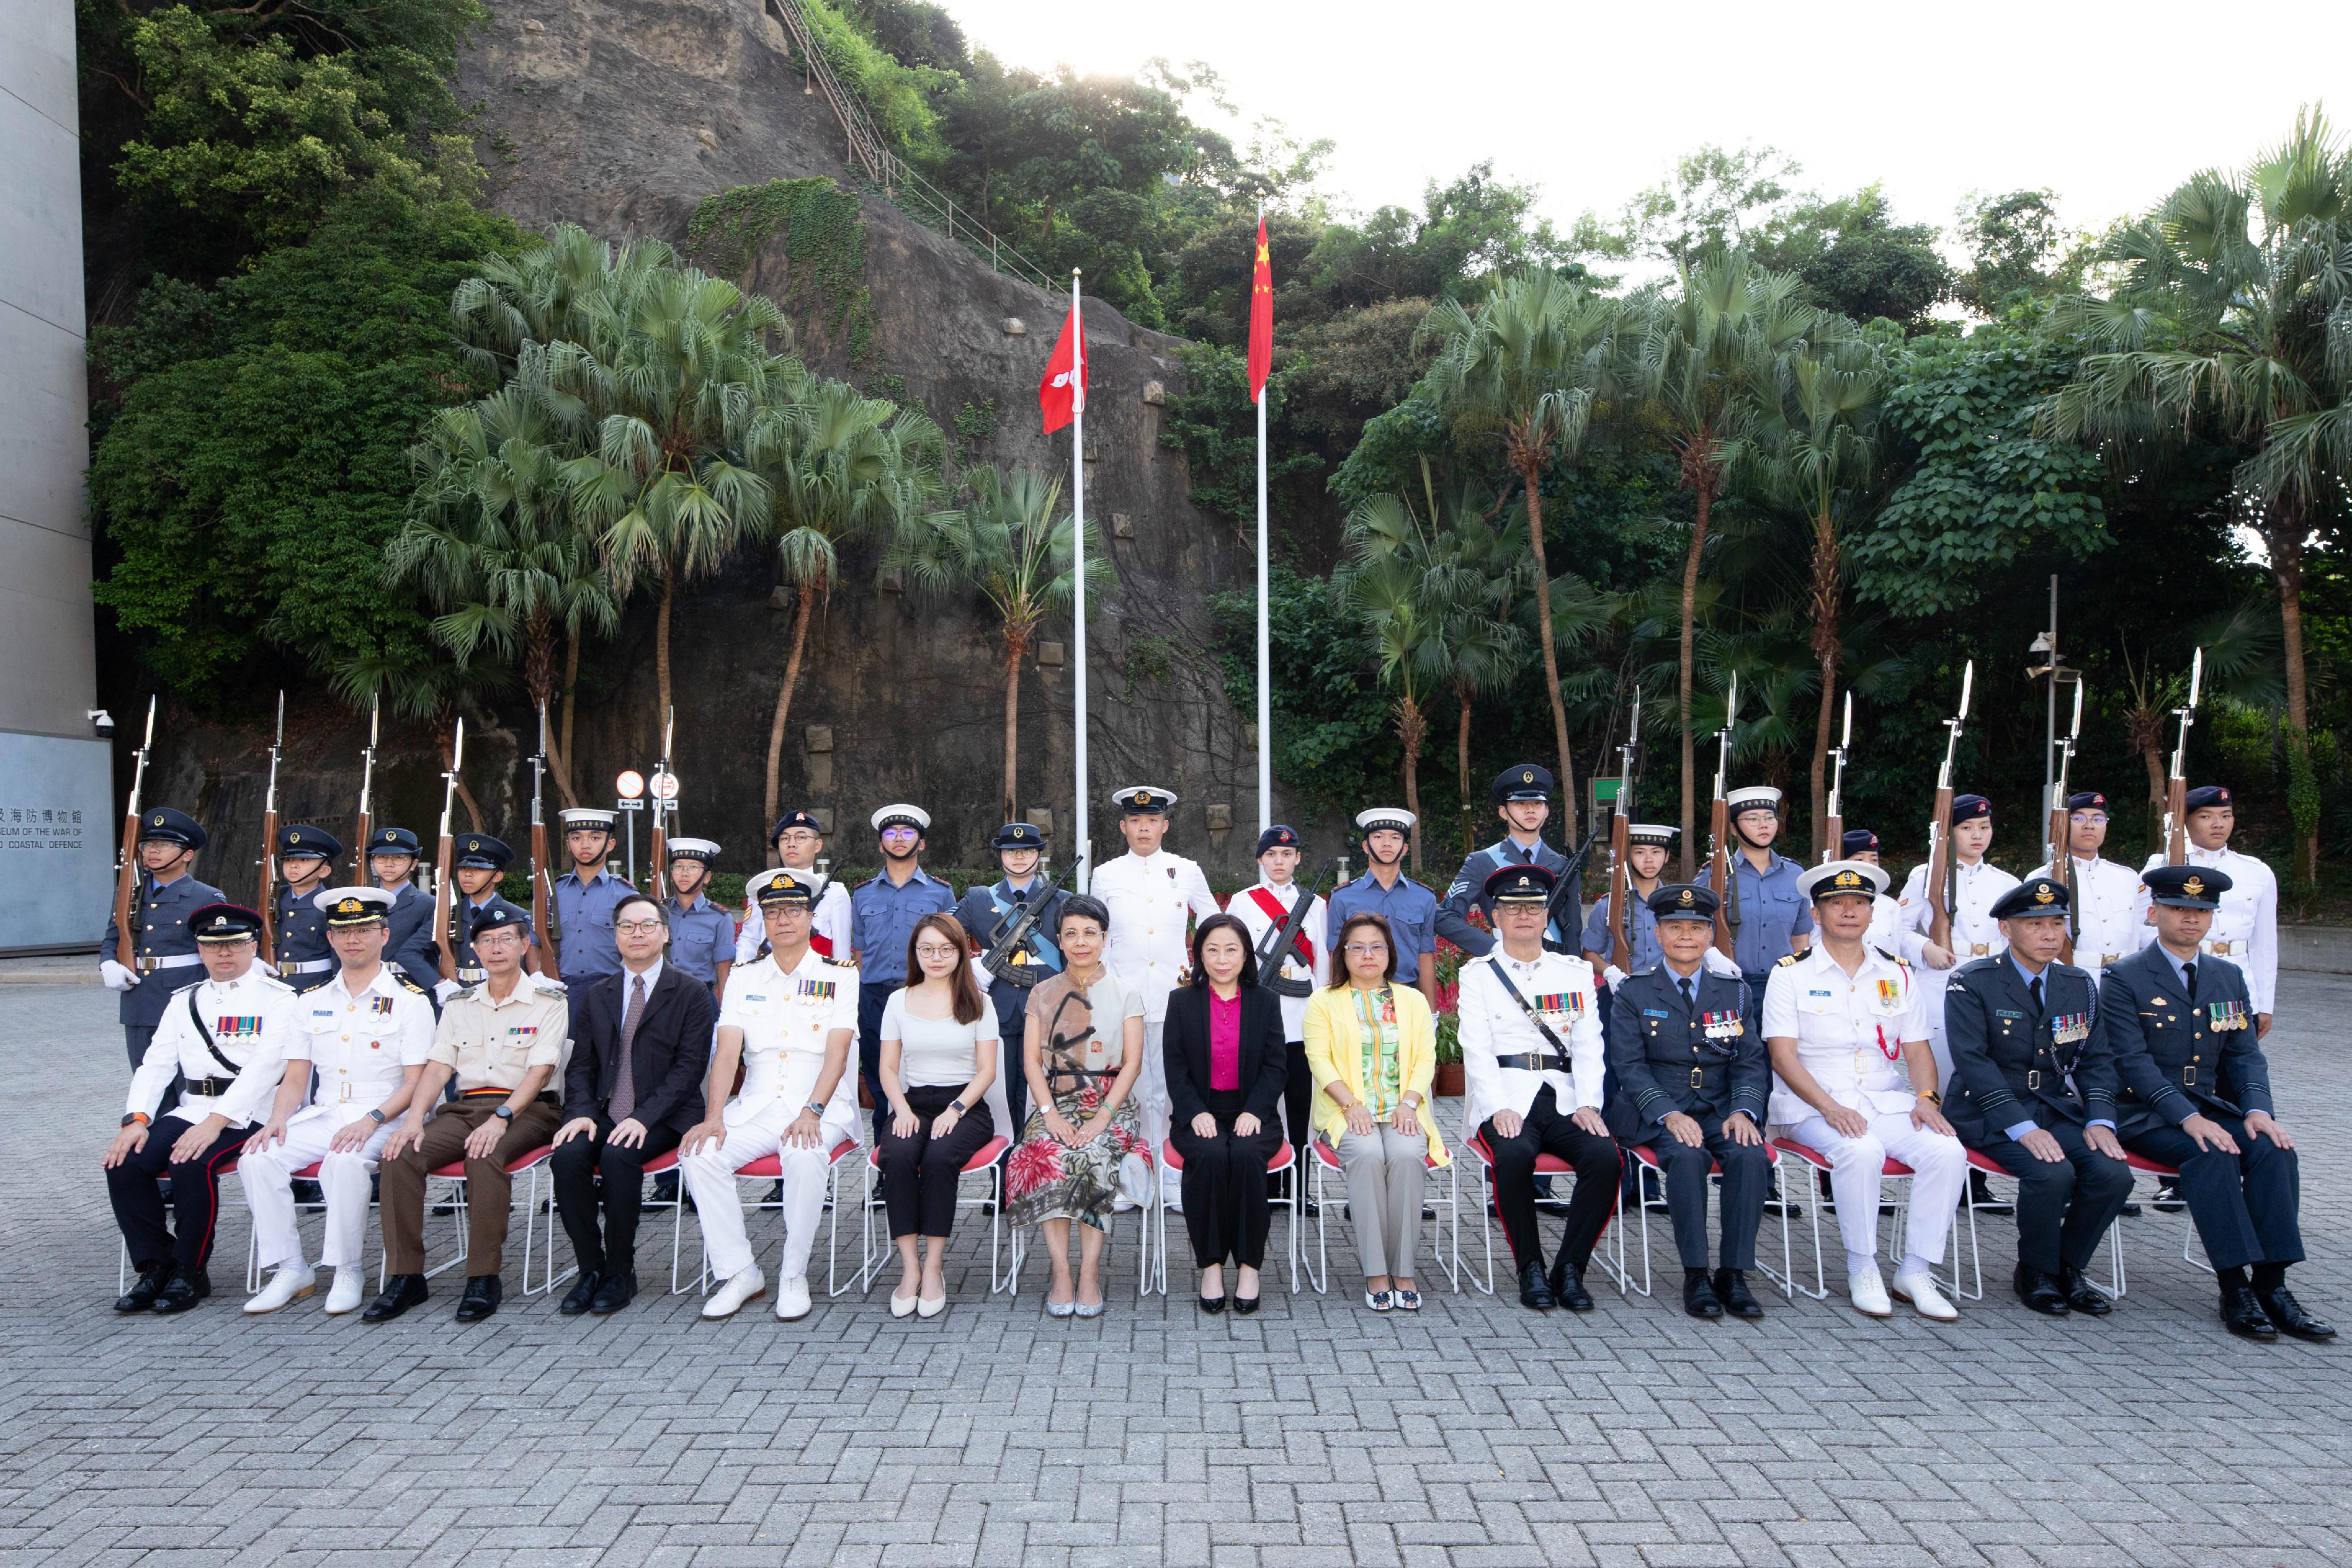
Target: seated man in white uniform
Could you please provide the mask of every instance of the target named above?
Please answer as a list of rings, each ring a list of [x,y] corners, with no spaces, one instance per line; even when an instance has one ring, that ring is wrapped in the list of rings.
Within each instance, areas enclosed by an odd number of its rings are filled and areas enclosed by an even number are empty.
[[[770,948],[767,956],[732,971],[719,1012],[704,1118],[680,1143],[684,1176],[700,1218],[712,1271],[721,1283],[701,1311],[705,1319],[724,1319],[765,1292],[766,1281],[754,1260],[734,1173],[770,1154],[780,1155],[785,1237],[774,1315],[786,1322],[806,1316],[812,1306],[805,1271],[822,1218],[831,1149],[856,1138],[857,1112],[849,1061],[858,1021],[858,972],[854,964],[820,956],[811,946],[816,904],[810,887],[790,875],[771,873],[756,891]],[[744,1070],[740,1091],[727,1099],[739,1062]]]
[[[1863,940],[1887,878],[1877,866],[1838,860],[1804,873],[1799,886],[1813,902],[1818,938],[1807,952],[1782,958],[1770,972],[1761,1018],[1776,1078],[1769,1120],[1829,1159],[1853,1305],[1866,1315],[1887,1317],[1893,1310],[1876,1260],[1883,1163],[1890,1156],[1913,1168],[1905,1255],[1893,1279],[1894,1291],[1932,1320],[1951,1321],[1958,1315],[1933,1283],[1968,1171],[1965,1151],[1942,1114],[1922,995],[1906,965]]]

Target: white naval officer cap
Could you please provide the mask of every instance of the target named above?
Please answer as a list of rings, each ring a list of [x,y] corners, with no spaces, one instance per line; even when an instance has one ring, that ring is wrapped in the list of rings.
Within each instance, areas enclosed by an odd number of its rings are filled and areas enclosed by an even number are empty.
[[[1799,880],[1800,894],[1816,902],[1826,898],[1846,895],[1872,897],[1884,893],[1889,883],[1889,875],[1881,867],[1859,861],[1839,860],[1828,862],[1801,873]]]
[[[1133,785],[1114,791],[1111,800],[1129,815],[1168,812],[1179,799],[1174,792],[1156,786]]]
[[[1353,821],[1360,831],[1366,833],[1381,830],[1392,830],[1409,834],[1417,821],[1415,814],[1402,808],[1374,807],[1359,812]]]
[[[877,809],[870,818],[871,827],[878,833],[890,826],[900,825],[912,826],[919,831],[928,831],[931,820],[929,813],[919,807],[908,803],[895,803]]]
[[[721,852],[721,846],[715,841],[697,837],[671,837],[667,841],[667,850],[671,858],[692,858],[708,863],[715,861]]]
[[[374,887],[350,885],[322,890],[310,898],[314,907],[325,915],[329,927],[344,927],[362,925],[384,919],[395,902],[396,895],[389,890]]]
[[[1644,845],[1670,849],[1680,831],[1676,826],[1649,823],[1635,823],[1629,825],[1628,833],[1629,845]]]
[[[1728,812],[1735,817],[1747,810],[1762,810],[1779,812],[1783,797],[1778,788],[1759,785],[1728,791],[1725,798]]]

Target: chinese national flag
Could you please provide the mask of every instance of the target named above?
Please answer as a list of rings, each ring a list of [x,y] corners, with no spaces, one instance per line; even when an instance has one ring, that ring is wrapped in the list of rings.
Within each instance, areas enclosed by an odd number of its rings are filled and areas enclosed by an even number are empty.
[[[1273,342],[1271,266],[1265,225],[1262,215],[1256,232],[1253,275],[1247,368],[1250,394],[1254,402],[1259,401],[1270,373]]]
[[[1046,367],[1038,392],[1045,432],[1050,434],[1069,423],[1085,407],[1087,368],[1079,308],[1074,302]]]

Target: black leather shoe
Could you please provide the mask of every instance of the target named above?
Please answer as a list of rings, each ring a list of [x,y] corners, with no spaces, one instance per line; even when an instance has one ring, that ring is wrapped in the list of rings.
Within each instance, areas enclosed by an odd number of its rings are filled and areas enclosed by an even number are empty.
[[[297,1207],[322,1207],[325,1200],[322,1186],[316,1180],[311,1178],[296,1178],[290,1182],[291,1197]]]
[[[1531,1260],[1522,1265],[1519,1271],[1519,1301],[1525,1308],[1548,1311],[1558,1304],[1540,1263]]]
[[[578,1316],[589,1311],[597,1295],[603,1278],[600,1272],[583,1270],[579,1274],[575,1283],[560,1303],[559,1312],[562,1316]]]
[[[2113,1302],[2105,1294],[2092,1284],[2081,1270],[2067,1269],[2062,1272],[2061,1284],[2068,1307],[2074,1312],[2094,1316],[2105,1316],[2113,1312]]]
[[[1690,1270],[1685,1271],[1684,1292],[1685,1308],[1687,1314],[1695,1318],[1710,1320],[1720,1319],[1724,1314],[1724,1308],[1714,1291],[1708,1273],[1704,1270]]]
[[[1196,1298],[1199,1310],[1204,1315],[1215,1315],[1223,1313],[1226,1310],[1227,1301],[1223,1294],[1214,1297],[1202,1296]]]
[[[1559,1305],[1575,1312],[1589,1312],[1594,1310],[1594,1301],[1585,1289],[1580,1273],[1572,1273],[1555,1264],[1549,1281],[1551,1292]]]
[[[172,1260],[166,1260],[151,1265],[141,1272],[129,1291],[118,1297],[114,1304],[114,1311],[124,1313],[144,1312],[152,1308],[173,1276],[175,1266]]]
[[[2069,1314],[2068,1298],[2055,1278],[2038,1269],[2021,1263],[2017,1266],[2013,1278],[2013,1287],[2020,1301],[2031,1310],[2049,1316],[2063,1317]]]
[[[202,1270],[192,1274],[176,1271],[151,1309],[155,1315],[172,1315],[190,1310],[212,1294],[208,1274]]]
[[[2168,1179],[2158,1182],[2151,1205],[2158,1212],[2169,1213],[2179,1212],[2185,1208],[2185,1200],[2181,1197],[2176,1182]]]
[[[381,1294],[362,1311],[362,1321],[369,1322],[381,1322],[395,1319],[410,1309],[422,1304],[428,1299],[429,1293],[424,1275],[404,1274],[390,1277]]]
[[[1749,1291],[1742,1270],[1717,1269],[1713,1281],[1714,1292],[1725,1310],[1733,1317],[1748,1321],[1760,1320],[1765,1314],[1763,1309]]]
[[[2009,1215],[2014,1213],[2013,1205],[1996,1198],[1990,1188],[1986,1174],[1979,1170],[1970,1169],[1969,1174],[1969,1203],[1979,1214]]]
[[[637,1280],[633,1272],[604,1277],[596,1291],[590,1310],[594,1315],[608,1315],[619,1312],[632,1301],[637,1290]]]
[[[469,1277],[454,1319],[462,1324],[483,1321],[495,1313],[502,1298],[502,1282],[499,1275]]]
[[[1261,1295],[1245,1298],[1235,1296],[1233,1300],[1233,1310],[1238,1315],[1252,1315],[1259,1310],[1262,1299]]]
[[[2137,1202],[2127,1202],[2119,1212],[2119,1218],[2136,1218],[2140,1216],[2142,1212],[2141,1205]]]
[[[2278,1331],[2308,1342],[2324,1343],[2337,1336],[2333,1326],[2311,1315],[2301,1307],[2288,1289],[2281,1287],[2256,1292],[2257,1299],[2265,1315]]]
[[[2278,1331],[2265,1312],[2256,1292],[2249,1286],[2223,1291],[2220,1315],[2229,1332],[2236,1336],[2263,1343],[2275,1342]]]

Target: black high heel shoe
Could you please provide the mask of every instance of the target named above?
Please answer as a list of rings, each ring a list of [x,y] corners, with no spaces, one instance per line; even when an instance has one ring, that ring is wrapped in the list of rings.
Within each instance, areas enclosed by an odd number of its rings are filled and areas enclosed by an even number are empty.
[[[1257,1312],[1261,1303],[1261,1296],[1243,1297],[1235,1296],[1233,1302],[1234,1312],[1239,1315],[1250,1315]]]
[[[1214,1297],[1201,1296],[1196,1298],[1199,1309],[1203,1314],[1213,1315],[1223,1312],[1227,1305],[1227,1299],[1222,1295]]]

